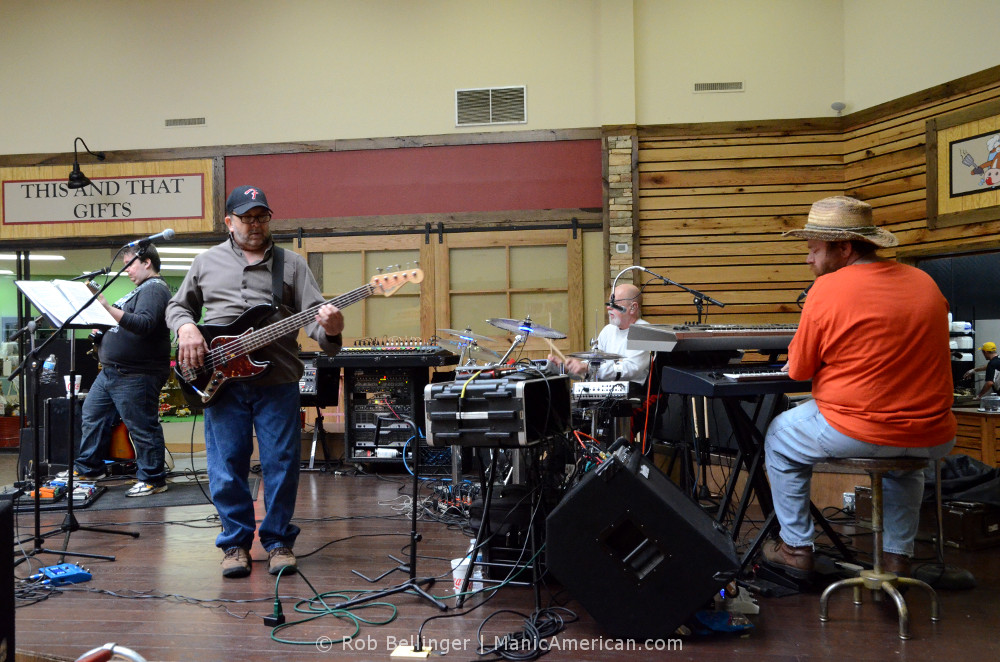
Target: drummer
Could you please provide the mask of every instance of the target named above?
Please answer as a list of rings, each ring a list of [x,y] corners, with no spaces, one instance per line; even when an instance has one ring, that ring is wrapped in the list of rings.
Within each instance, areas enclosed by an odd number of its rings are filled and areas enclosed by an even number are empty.
[[[648,351],[634,350],[627,349],[628,328],[635,324],[648,324],[640,318],[642,296],[639,288],[631,284],[620,284],[615,289],[610,300],[606,305],[609,322],[601,331],[597,340],[597,349],[606,353],[620,355],[621,359],[601,361],[595,372],[589,374],[590,362],[575,358],[567,358],[565,362],[565,371],[569,374],[582,378],[600,381],[630,381],[630,394],[637,395],[641,393],[650,368],[650,356]],[[548,360],[557,365],[562,364],[561,358],[549,354]]]

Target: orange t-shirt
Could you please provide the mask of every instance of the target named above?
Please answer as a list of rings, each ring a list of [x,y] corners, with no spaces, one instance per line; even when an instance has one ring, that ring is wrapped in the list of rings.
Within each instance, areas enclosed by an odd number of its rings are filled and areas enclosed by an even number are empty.
[[[957,424],[952,412],[953,392],[947,318],[948,304],[932,279],[921,270],[891,261],[850,265],[817,278],[808,295],[797,331],[789,347],[789,375],[796,380],[813,379],[812,392],[821,413],[833,428],[855,439],[881,445],[919,447],[933,446],[948,442],[955,436]]]

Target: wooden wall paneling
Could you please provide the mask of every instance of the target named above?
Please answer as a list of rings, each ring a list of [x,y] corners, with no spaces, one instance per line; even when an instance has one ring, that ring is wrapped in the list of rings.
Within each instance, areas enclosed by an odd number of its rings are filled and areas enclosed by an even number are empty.
[[[797,321],[800,312],[795,299],[813,278],[804,262],[805,250],[802,241],[781,239],[780,232],[801,226],[802,218],[814,200],[843,192],[843,141],[839,129],[804,127],[792,133],[728,136],[685,136],[672,139],[640,134],[640,189],[639,211],[642,265],[727,303],[725,308],[707,307],[708,321],[715,323],[772,323]],[[653,323],[692,321],[697,315],[690,294],[659,284],[647,286],[643,315]]]
[[[924,256],[1000,249],[1000,221],[934,229],[927,228],[926,122],[1000,99],[1000,67],[843,118],[639,127],[638,214],[642,265],[727,303],[725,309],[709,309],[712,321],[736,323],[798,321],[797,296],[814,278],[804,263],[806,245],[800,240],[779,238],[782,231],[802,226],[811,203],[822,197],[843,193],[869,201],[875,209],[875,220],[899,236],[901,245],[882,254],[908,261]],[[643,316],[653,323],[688,321],[694,318],[688,295],[651,284],[646,291]]]

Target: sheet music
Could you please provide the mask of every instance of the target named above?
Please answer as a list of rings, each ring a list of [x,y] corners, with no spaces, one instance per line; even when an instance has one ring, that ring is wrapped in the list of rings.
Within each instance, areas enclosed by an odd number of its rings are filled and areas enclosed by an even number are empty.
[[[83,282],[61,280],[51,281],[15,281],[17,286],[37,309],[48,317],[55,326],[60,326],[89,300],[94,295]],[[99,302],[95,301],[73,319],[72,326],[97,327],[108,327],[117,326],[117,322],[104,308]]]

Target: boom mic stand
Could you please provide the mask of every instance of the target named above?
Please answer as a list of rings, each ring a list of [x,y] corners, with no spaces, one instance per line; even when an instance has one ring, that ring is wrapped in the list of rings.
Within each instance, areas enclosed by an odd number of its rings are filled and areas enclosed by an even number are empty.
[[[697,322],[700,324],[702,320],[704,302],[721,307],[725,307],[725,304],[698,291],[678,283],[647,269],[643,267],[636,267],[654,278],[658,279],[665,284],[677,287],[693,295],[693,302],[697,311]]]
[[[46,346],[67,329],[72,333],[77,326],[71,324],[76,317],[96,300],[139,256],[142,251],[137,251],[130,261],[110,279],[85,303],[71,315],[38,347],[34,346],[35,337],[32,333],[32,350],[12,376],[30,363],[34,386],[32,396],[32,413],[34,424],[34,479],[35,487],[34,510],[34,546],[17,564],[35,555],[44,553],[57,554],[61,557],[74,556],[115,561],[116,556],[67,551],[70,536],[73,532],[81,530],[127,536],[138,538],[139,532],[115,530],[81,526],[75,517],[73,499],[74,490],[75,434],[74,424],[76,399],[75,386],[75,338],[70,337],[70,382],[68,406],[69,438],[69,453],[67,473],[67,513],[60,527],[42,535],[40,531],[40,492],[41,486],[39,429],[40,373],[42,366],[38,358]],[[64,545],[62,550],[44,549],[44,539],[64,532]]]
[[[419,478],[419,433],[413,421],[407,418],[399,419],[411,427],[413,435],[413,468],[411,520],[409,552],[409,562],[393,568],[371,581],[376,581],[397,570],[408,573],[409,579],[403,583],[387,589],[367,594],[351,600],[333,605],[332,610],[346,609],[402,592],[412,592],[430,602],[442,611],[446,611],[448,606],[425,591],[423,587],[432,585],[435,581],[435,577],[417,578],[416,566],[417,560],[417,543],[422,539],[417,530],[417,513]],[[376,417],[375,439],[374,443],[377,448],[383,417]]]

